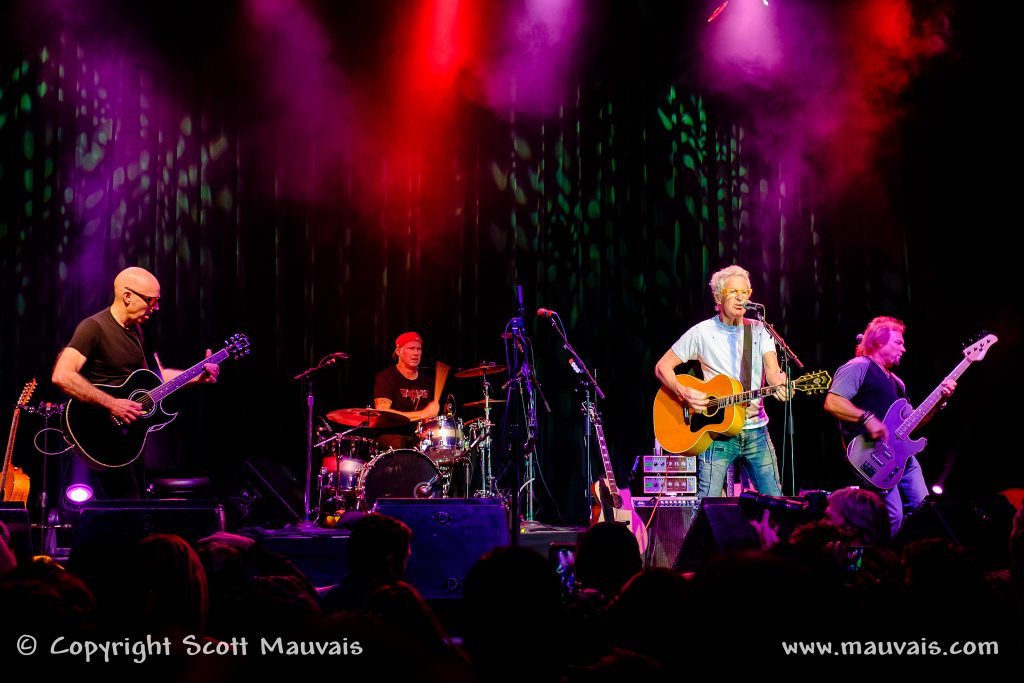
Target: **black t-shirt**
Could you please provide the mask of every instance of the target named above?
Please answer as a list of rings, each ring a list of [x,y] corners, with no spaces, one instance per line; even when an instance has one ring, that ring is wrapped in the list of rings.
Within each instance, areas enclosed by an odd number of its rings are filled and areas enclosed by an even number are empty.
[[[397,366],[391,366],[378,373],[375,378],[373,397],[387,399],[393,401],[389,409],[404,412],[412,412],[421,410],[431,401],[434,387],[434,377],[420,368],[416,380],[409,380],[399,372]]]
[[[397,370],[397,366],[390,366],[375,376],[373,399],[384,398],[393,401],[389,409],[404,412],[413,412],[423,409],[432,399],[434,378],[420,367],[416,380],[409,380]],[[387,429],[383,429],[378,432],[377,440],[385,447],[392,448],[414,448],[417,442],[414,432],[418,423],[410,422],[409,424]]]
[[[885,372],[875,363],[869,360],[865,363],[865,369],[863,379],[855,394],[848,399],[859,409],[871,411],[880,420],[884,420],[887,411],[897,399],[906,397],[902,384],[895,376],[891,376]],[[855,422],[840,421],[840,429],[844,439],[847,443],[857,436],[866,432],[865,427]]]
[[[109,309],[105,309],[79,323],[68,346],[77,350],[87,358],[80,372],[87,380],[94,384],[119,384],[133,372],[141,368],[148,368],[144,351],[144,344],[141,330],[137,324],[131,325],[127,328],[121,326],[115,319]]]

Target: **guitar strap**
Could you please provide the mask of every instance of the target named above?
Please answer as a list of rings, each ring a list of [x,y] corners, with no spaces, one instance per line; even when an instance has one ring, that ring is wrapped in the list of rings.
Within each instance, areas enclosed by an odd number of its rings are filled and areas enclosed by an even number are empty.
[[[752,360],[752,323],[744,318],[743,325],[744,323],[743,358],[739,380],[744,392],[751,390]]]

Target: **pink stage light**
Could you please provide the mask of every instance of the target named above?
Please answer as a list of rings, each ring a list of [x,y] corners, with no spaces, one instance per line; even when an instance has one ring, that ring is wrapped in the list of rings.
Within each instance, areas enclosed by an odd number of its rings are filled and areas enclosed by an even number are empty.
[[[941,495],[944,491],[943,487],[939,484],[934,484],[931,488],[932,492],[937,495]]]
[[[93,498],[94,492],[92,488],[85,484],[73,484],[66,489],[65,494],[66,499],[70,502],[77,505],[87,502]]]

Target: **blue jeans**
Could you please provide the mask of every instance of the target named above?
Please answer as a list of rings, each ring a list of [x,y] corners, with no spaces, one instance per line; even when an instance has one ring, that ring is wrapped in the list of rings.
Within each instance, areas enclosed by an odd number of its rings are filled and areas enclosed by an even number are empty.
[[[714,441],[698,458],[698,498],[721,496],[725,482],[728,466],[735,461],[743,470],[759,492],[765,495],[777,496],[781,494],[776,454],[766,426],[748,430],[742,430],[737,436]]]
[[[889,491],[877,491],[885,504],[891,527],[891,533],[895,535],[902,523],[905,514],[908,514],[920,506],[928,494],[928,490],[918,461],[915,456],[911,456],[907,461],[904,472],[897,486]]]

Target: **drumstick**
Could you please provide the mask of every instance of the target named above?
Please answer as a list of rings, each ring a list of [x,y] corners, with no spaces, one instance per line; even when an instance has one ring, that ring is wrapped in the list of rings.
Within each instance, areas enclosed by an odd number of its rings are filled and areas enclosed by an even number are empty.
[[[439,403],[439,402],[450,367],[442,362],[436,361],[435,382],[434,401]]]

